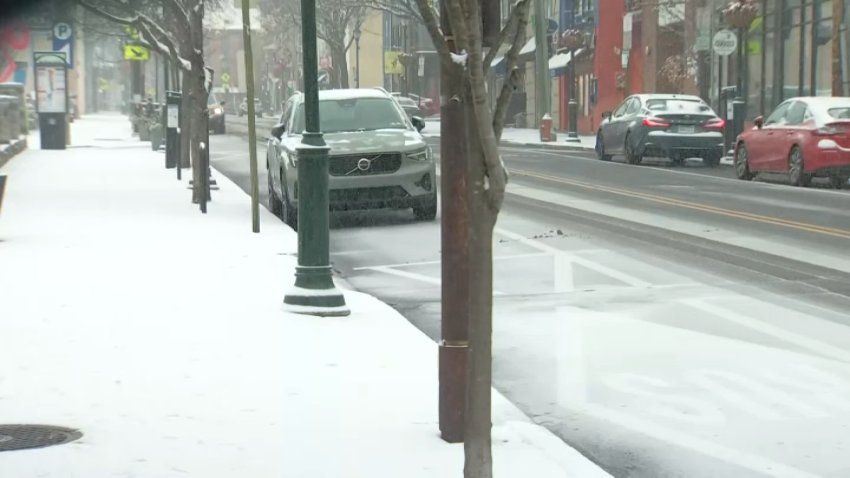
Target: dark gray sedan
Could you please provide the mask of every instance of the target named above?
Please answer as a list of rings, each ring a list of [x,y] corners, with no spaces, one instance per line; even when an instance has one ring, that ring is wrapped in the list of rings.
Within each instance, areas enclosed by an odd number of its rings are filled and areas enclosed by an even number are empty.
[[[633,95],[623,101],[614,112],[603,112],[603,120],[597,133],[596,150],[599,159],[609,161],[614,154],[623,154],[629,164],[640,164],[644,157],[664,157],[680,165],[686,158],[699,157],[708,166],[717,166],[722,156],[725,122],[699,97],[686,95],[656,94]]]

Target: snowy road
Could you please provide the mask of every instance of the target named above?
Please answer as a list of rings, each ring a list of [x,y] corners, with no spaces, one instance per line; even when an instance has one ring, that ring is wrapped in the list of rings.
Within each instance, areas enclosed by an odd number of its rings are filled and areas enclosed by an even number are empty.
[[[496,236],[495,385],[523,410],[618,477],[850,477],[850,267],[850,194],[824,189],[803,190],[765,182],[733,181],[731,168],[705,169],[694,163],[685,168],[641,167],[595,161],[588,153],[566,154],[503,148],[504,158],[513,175]],[[355,286],[392,304],[432,338],[439,336],[439,224],[414,222],[408,211],[339,214],[332,218],[332,256],[335,268]],[[244,140],[235,136],[213,137],[213,165],[247,190],[247,165]]]

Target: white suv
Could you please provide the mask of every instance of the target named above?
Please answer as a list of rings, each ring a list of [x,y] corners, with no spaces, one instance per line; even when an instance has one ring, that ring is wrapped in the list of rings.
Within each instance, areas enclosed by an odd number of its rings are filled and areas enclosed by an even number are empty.
[[[326,142],[330,148],[329,169],[330,210],[355,210],[385,208],[412,208],[417,219],[432,220],[436,217],[437,201],[435,161],[431,150],[420,133],[425,121],[418,117],[408,118],[396,100],[383,89],[341,89],[319,91],[320,126]],[[267,157],[268,181],[270,209],[292,227],[297,227],[297,203],[299,196],[297,176],[297,150],[301,143],[301,134],[304,128],[304,94],[298,93],[287,101],[283,113],[268,142]]]

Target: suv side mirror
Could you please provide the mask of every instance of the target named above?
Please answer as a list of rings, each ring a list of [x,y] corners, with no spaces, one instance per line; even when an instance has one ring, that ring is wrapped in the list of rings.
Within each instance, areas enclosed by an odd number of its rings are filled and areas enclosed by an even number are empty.
[[[754,119],[754,123],[755,125],[758,129],[762,129],[764,125],[764,120],[763,116],[759,116]]]
[[[225,101],[227,100],[222,100],[221,102],[220,100],[220,105],[223,106],[225,106],[227,102]]]
[[[278,124],[273,127],[271,131],[272,134],[274,138],[280,139],[285,131],[285,125],[283,124]]]
[[[606,111],[602,113],[602,118],[605,119],[610,120],[612,116],[612,112],[610,111]]]
[[[418,131],[420,132],[424,129],[425,125],[424,121],[421,117],[417,116],[411,116],[411,121]]]

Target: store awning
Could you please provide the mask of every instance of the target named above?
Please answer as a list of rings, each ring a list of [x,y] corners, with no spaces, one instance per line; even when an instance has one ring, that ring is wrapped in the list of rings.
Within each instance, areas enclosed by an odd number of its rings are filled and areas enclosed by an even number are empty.
[[[518,58],[520,62],[525,61],[524,57],[535,52],[536,46],[534,37],[526,42],[521,49],[518,54]],[[492,61],[490,66],[495,68],[501,64],[504,60],[504,56],[498,56]]]
[[[520,56],[526,55],[535,52],[536,42],[535,44],[535,39],[534,37],[530,38],[527,42],[522,48],[519,53]]]
[[[572,53],[569,52],[565,53],[559,53],[555,55],[550,58],[548,64],[549,70],[555,70],[559,69],[564,68],[569,64],[572,59]],[[582,49],[579,49],[574,52],[577,54],[582,53]]]

